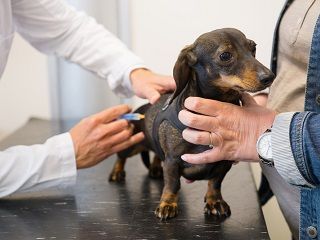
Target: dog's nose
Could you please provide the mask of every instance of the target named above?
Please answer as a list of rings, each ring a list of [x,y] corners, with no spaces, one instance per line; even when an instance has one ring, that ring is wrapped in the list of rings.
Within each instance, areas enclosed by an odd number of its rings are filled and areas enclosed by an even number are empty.
[[[273,74],[264,74],[260,76],[259,75],[260,81],[263,85],[267,86],[271,85],[271,84],[273,81],[275,77],[276,76],[272,73]]]

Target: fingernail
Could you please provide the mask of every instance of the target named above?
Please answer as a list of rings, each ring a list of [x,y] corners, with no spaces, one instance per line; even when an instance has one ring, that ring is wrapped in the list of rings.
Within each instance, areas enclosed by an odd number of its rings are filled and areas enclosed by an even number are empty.
[[[186,159],[187,159],[185,155],[182,155],[181,158],[182,160],[186,161]]]

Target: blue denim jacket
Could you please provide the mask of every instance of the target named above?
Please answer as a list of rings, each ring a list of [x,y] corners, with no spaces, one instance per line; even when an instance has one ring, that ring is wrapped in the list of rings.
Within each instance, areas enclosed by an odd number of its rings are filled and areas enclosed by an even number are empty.
[[[308,67],[304,112],[287,113],[281,114],[276,119],[273,129],[275,133],[275,144],[272,145],[276,153],[283,140],[283,135],[276,136],[278,130],[283,134],[284,125],[286,122],[288,126],[289,145],[291,148],[291,153],[279,160],[275,159],[275,166],[282,177],[286,179],[289,183],[301,186],[300,194],[301,198],[300,213],[300,239],[320,239],[320,209],[320,17],[319,15],[313,34]],[[276,72],[277,58],[278,27],[284,13],[293,1],[289,0],[286,4],[279,19],[275,34],[273,52],[273,56],[271,64],[273,71]],[[284,166],[290,164],[293,166]]]

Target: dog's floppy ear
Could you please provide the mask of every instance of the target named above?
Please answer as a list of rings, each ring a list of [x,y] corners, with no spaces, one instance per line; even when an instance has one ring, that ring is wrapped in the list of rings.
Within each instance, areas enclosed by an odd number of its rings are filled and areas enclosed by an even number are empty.
[[[173,70],[173,74],[176,84],[176,89],[170,99],[169,104],[179,95],[186,86],[188,82],[192,79],[192,73],[193,71],[192,66],[197,63],[197,58],[193,51],[194,49],[194,44],[185,47],[180,53]]]

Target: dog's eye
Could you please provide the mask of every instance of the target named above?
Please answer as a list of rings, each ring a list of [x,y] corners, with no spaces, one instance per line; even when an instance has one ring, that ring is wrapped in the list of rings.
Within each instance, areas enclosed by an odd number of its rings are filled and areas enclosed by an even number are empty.
[[[220,56],[221,61],[228,61],[232,58],[232,54],[229,52],[223,52]]]

